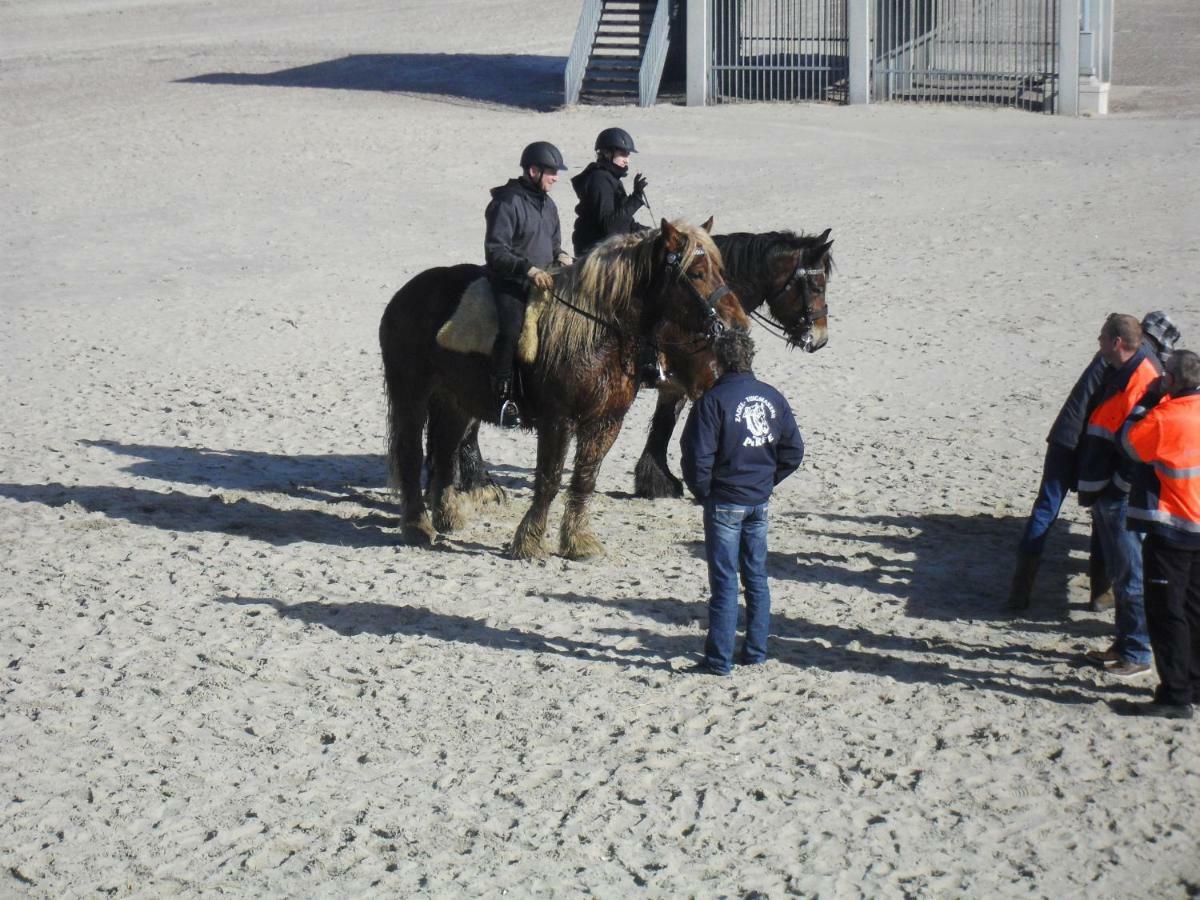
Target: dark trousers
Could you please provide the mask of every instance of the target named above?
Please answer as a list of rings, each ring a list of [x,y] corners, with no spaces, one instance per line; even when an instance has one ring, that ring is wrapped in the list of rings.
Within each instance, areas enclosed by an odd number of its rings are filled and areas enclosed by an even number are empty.
[[[1173,547],[1152,534],[1146,537],[1143,546],[1144,585],[1146,614],[1157,671],[1161,682],[1154,697],[1159,703],[1184,704],[1200,702],[1200,549],[1184,549]]]
[[[507,282],[494,282],[493,287],[498,317],[498,331],[493,350],[493,376],[498,379],[511,379],[513,374],[514,360],[518,343],[524,320],[527,294],[525,290]]]

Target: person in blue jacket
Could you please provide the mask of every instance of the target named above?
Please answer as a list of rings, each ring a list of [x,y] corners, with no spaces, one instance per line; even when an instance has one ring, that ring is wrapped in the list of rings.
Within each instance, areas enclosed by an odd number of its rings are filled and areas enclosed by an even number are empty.
[[[746,630],[739,661],[743,665],[760,664],[766,659],[770,620],[770,596],[766,566],[767,552],[768,504],[774,487],[800,467],[805,449],[788,401],[773,387],[755,378],[752,369],[754,343],[747,332],[728,328],[715,343],[715,356],[722,375],[713,386],[694,404],[681,437],[683,479],[703,507],[706,556],[710,581],[709,625],[703,660],[697,670],[727,676],[732,669],[738,609],[738,571],[746,596]]]

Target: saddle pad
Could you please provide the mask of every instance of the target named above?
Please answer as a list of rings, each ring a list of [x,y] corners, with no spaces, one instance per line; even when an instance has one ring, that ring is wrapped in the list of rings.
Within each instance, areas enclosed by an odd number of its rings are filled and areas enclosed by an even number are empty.
[[[445,322],[436,335],[436,343],[444,349],[460,353],[473,353],[491,356],[498,328],[498,319],[492,290],[487,278],[480,278],[468,285],[450,319]],[[518,343],[517,356],[520,362],[531,365],[536,359],[538,347],[537,320],[549,297],[547,292],[533,290],[527,304],[522,332]]]

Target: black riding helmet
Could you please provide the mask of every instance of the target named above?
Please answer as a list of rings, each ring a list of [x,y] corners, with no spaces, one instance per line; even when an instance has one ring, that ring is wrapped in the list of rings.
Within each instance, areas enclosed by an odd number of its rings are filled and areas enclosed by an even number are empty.
[[[637,152],[633,139],[627,131],[618,127],[612,127],[601,131],[595,141],[595,150],[617,150],[630,154]]]
[[[555,145],[544,141],[538,141],[530,144],[524,148],[520,160],[520,166],[523,171],[532,166],[537,166],[546,169],[562,170],[567,168],[560,151]]]

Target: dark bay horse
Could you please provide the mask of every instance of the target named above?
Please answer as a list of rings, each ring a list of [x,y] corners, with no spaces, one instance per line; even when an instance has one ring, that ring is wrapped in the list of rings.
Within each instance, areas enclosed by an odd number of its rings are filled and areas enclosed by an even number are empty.
[[[789,231],[714,235],[714,241],[722,253],[727,279],[740,300],[744,311],[759,321],[765,329],[784,339],[787,344],[813,354],[828,342],[826,287],[832,271],[830,228],[819,235],[798,235]],[[683,484],[669,469],[667,454],[671,438],[687,397],[670,383],[661,386],[644,449],[635,468],[635,495],[652,499],[683,496]],[[759,311],[765,303],[767,314]]]
[[[824,347],[828,339],[826,288],[832,269],[830,228],[819,235],[805,235],[787,231],[717,235],[712,238],[722,254],[726,278],[736,294],[744,311],[758,319],[765,329],[811,354]],[[667,456],[670,440],[687,397],[677,380],[671,380],[659,387],[659,395],[645,447],[635,469],[635,493],[645,498],[682,497],[683,483],[670,472]],[[458,454],[456,480],[461,490],[498,497],[503,495],[489,477],[478,447],[476,430],[469,431]],[[767,313],[759,311],[765,304]]]
[[[720,254],[706,230],[663,221],[660,229],[608,239],[555,278],[555,301],[548,302],[536,321],[538,349],[534,363],[518,365],[523,420],[538,433],[533,502],[513,537],[509,553],[516,558],[541,557],[548,510],[560,486],[568,442],[576,438],[575,463],[560,535],[560,553],[570,558],[586,558],[604,552],[588,523],[588,507],[602,460],[614,442],[637,390],[635,357],[638,339],[656,340],[669,365],[695,379],[714,378],[713,368],[697,362],[710,347],[715,321],[731,327],[748,327],[748,320],[724,280]],[[426,270],[409,281],[390,301],[379,326],[389,413],[389,470],[404,505],[402,525],[406,539],[427,544],[462,524],[465,512],[454,484],[456,450],[480,420],[495,422],[497,413],[489,380],[491,365],[487,354],[449,351],[437,343],[438,330],[451,318],[466,288],[482,276],[478,266],[464,265]],[[428,421],[431,458],[428,508],[421,489],[422,433]]]

